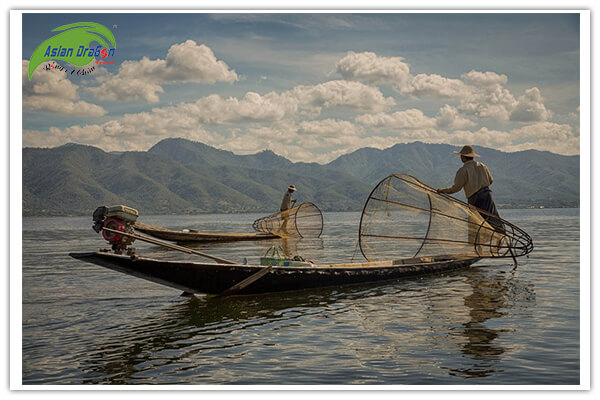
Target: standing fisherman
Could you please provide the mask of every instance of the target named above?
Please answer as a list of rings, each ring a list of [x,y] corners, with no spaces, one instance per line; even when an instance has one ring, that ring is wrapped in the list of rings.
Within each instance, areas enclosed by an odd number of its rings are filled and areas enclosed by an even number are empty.
[[[473,158],[481,156],[474,152],[473,147],[469,145],[465,145],[459,152],[453,152],[460,155],[463,166],[457,171],[453,186],[441,189],[436,189],[438,193],[454,194],[463,188],[469,204],[474,206],[492,215],[500,217],[492,197],[492,193],[489,187],[493,182],[493,178],[485,164],[479,162],[475,162]],[[487,214],[481,214],[484,219],[498,231],[503,232],[504,228],[501,222]]]
[[[291,197],[293,193],[296,189],[295,185],[291,184],[288,188],[287,192],[285,193],[281,203],[280,209],[283,222],[282,220],[281,230],[283,233],[287,233],[287,227],[289,215],[286,211],[293,207],[296,202],[296,199],[292,199]]]
[[[295,185],[290,185],[288,188],[287,192],[285,193],[280,207],[280,211],[285,211],[291,208],[292,208],[296,201],[296,200],[291,198],[293,192],[297,190],[296,189]]]

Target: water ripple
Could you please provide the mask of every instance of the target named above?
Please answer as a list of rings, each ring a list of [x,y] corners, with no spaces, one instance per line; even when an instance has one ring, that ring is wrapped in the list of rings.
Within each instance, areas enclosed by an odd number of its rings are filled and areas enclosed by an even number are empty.
[[[535,250],[528,259],[523,259],[516,271],[508,260],[490,260],[476,264],[473,268],[440,275],[386,283],[289,293],[210,299],[203,297],[180,298],[178,291],[71,259],[67,252],[94,250],[104,245],[90,228],[89,218],[24,218],[23,229],[23,384],[423,384],[579,384],[579,210],[505,210],[501,215],[517,222],[534,238]],[[297,253],[314,260],[351,261],[355,248],[359,213],[326,214],[323,238],[286,243]],[[152,217],[144,222],[176,228],[194,227],[209,231],[247,231],[255,215]],[[229,259],[256,259],[277,241],[230,244],[202,244],[197,248]],[[195,257],[140,243],[138,251],[168,259],[191,259]]]

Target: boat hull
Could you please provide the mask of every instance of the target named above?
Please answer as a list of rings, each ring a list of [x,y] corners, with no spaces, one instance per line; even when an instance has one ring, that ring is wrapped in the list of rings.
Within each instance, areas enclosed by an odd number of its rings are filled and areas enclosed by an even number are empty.
[[[246,241],[273,239],[278,239],[280,236],[264,233],[214,233],[191,231],[187,232],[169,229],[157,226],[145,224],[137,221],[133,227],[138,231],[156,238],[170,241],[183,243],[188,242],[223,242]]]
[[[312,267],[272,267],[267,274],[242,290],[237,294],[251,294],[286,291],[291,291],[333,286],[358,284],[399,279],[444,272],[467,267],[476,262],[479,258],[464,258],[411,263],[404,261],[355,264],[336,264]],[[89,253],[70,253],[74,258],[191,293],[206,294],[218,294],[249,277],[265,267],[256,265],[219,264],[183,261],[164,261],[141,257],[133,257],[104,252],[91,252]]]

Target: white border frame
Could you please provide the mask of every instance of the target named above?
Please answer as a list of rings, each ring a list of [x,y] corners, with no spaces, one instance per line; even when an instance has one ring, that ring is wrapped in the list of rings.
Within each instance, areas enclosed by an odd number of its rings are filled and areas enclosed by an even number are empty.
[[[267,13],[370,13],[391,12],[414,13],[556,13],[575,12],[580,14],[580,135],[581,142],[580,163],[580,219],[581,223],[580,254],[580,385],[482,385],[434,385],[366,385],[357,387],[344,385],[295,386],[280,385],[268,386],[224,386],[212,385],[190,386],[120,386],[22,385],[22,234],[22,124],[22,96],[21,71],[22,49],[22,14],[35,12],[58,13],[179,13],[187,10],[160,10],[128,9],[96,10],[92,9],[52,10],[10,10],[10,133],[9,137],[10,165],[10,191],[9,195],[10,219],[10,258],[10,390],[140,390],[144,389],[163,390],[346,390],[370,390],[379,391],[402,390],[453,391],[462,390],[591,390],[591,345],[590,341],[591,325],[591,216],[591,83],[590,77],[591,57],[591,10],[557,9],[550,10],[536,9],[519,10],[487,9],[437,9],[433,10],[419,9],[326,9],[320,10],[299,8],[291,9],[215,9],[205,8],[191,12],[230,13],[256,12]]]

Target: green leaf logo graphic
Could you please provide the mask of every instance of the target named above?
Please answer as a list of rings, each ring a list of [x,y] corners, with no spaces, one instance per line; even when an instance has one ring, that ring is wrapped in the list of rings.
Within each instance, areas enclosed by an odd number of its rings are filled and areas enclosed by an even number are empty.
[[[76,66],[82,67],[90,63],[94,58],[93,52],[89,50],[91,42],[95,41],[109,49],[106,39],[111,44],[113,48],[116,48],[116,41],[111,31],[101,24],[90,22],[79,22],[71,24],[65,25],[56,28],[51,31],[64,31],[42,42],[34,51],[30,59],[28,72],[29,80],[37,67],[44,62],[50,60],[62,60]]]

